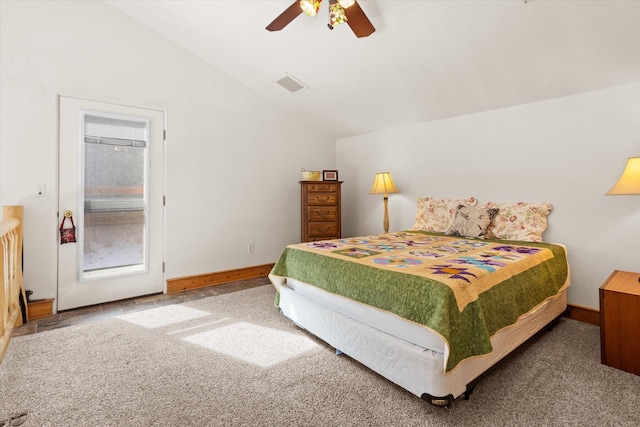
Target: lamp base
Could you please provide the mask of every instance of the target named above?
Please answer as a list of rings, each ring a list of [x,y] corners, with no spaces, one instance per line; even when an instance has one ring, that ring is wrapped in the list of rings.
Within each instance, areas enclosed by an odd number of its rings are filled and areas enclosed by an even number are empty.
[[[386,194],[384,196],[384,219],[383,223],[384,229],[385,234],[388,233],[389,227],[388,206],[388,198]]]

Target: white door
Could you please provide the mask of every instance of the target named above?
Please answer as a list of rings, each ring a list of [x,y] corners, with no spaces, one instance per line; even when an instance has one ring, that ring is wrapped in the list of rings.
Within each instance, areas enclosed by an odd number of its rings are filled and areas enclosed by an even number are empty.
[[[57,308],[63,310],[164,291],[163,272],[163,192],[164,112],[65,97],[59,97],[59,226],[67,214],[64,229],[71,228],[71,218],[75,225],[75,242],[62,243],[63,239],[59,236]]]

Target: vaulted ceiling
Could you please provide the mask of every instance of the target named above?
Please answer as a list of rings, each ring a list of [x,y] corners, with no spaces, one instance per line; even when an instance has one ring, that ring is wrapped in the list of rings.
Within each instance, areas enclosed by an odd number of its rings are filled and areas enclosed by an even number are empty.
[[[329,0],[324,1],[317,16],[312,18],[302,14],[281,31],[269,32],[265,28],[275,17],[292,4],[294,0],[167,1],[107,0],[111,5],[270,99],[288,112],[294,120],[304,121],[336,139],[373,131],[496,109],[615,86],[640,80],[640,1],[451,0],[358,0],[360,5],[377,30],[369,37],[357,38],[346,24],[327,29]],[[292,94],[274,82],[289,74],[308,85],[308,89]]]

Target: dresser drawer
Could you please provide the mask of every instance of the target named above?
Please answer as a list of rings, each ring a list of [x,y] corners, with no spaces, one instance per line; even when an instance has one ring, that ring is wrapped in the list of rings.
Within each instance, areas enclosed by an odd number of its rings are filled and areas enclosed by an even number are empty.
[[[337,193],[307,193],[307,205],[337,205],[338,199]]]
[[[320,237],[333,238],[337,237],[338,231],[338,222],[309,222],[307,225],[307,232],[308,236],[313,237]]]
[[[338,221],[338,206],[307,206],[307,216],[309,221]]]
[[[308,192],[337,192],[338,188],[338,184],[336,183],[319,183],[315,184],[308,184],[307,189]]]

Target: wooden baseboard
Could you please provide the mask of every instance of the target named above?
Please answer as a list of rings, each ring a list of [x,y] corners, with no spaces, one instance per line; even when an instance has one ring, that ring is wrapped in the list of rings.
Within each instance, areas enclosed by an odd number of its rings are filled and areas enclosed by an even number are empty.
[[[37,319],[49,316],[53,314],[53,307],[52,309],[54,298],[47,299],[39,300],[28,302],[28,321]]]
[[[600,325],[600,314],[599,310],[594,309],[580,306],[568,304],[564,317],[598,326]]]
[[[262,277],[266,277],[271,271],[275,264],[266,264],[257,266],[219,272],[169,279],[167,279],[167,293],[173,293],[210,286],[214,286],[236,281]]]

